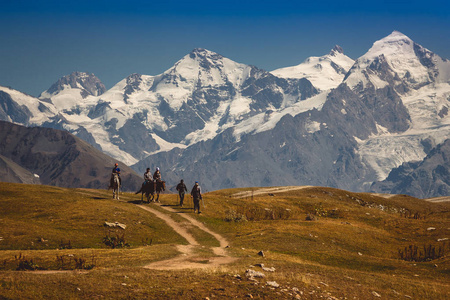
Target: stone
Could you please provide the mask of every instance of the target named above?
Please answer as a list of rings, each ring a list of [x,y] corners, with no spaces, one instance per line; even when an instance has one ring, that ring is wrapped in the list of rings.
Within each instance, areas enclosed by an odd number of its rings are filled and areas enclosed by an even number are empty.
[[[268,281],[267,280],[266,285],[277,288],[280,286],[277,282],[273,281]]]
[[[264,273],[256,271],[251,269],[247,269],[246,272],[246,276],[251,279],[252,278],[264,278],[266,275]]]
[[[376,297],[381,297],[381,295],[374,291],[372,291],[372,295]]]
[[[106,222],[105,220],[104,226],[111,227],[118,227],[125,230],[126,229],[126,225],[118,222],[110,223],[112,222]]]

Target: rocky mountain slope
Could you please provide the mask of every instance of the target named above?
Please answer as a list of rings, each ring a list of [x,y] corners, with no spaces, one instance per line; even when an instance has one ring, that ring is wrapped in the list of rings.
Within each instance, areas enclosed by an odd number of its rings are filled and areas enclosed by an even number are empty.
[[[0,163],[3,167],[0,176],[2,181],[25,183],[37,183],[67,187],[102,188],[107,188],[112,168],[116,161],[82,140],[65,131],[48,128],[28,128],[0,120]],[[123,181],[123,189],[128,190],[137,190],[143,180],[131,169],[120,162]]]
[[[135,166],[141,169],[147,164],[156,161],[161,161],[170,166],[170,175],[200,179],[208,186],[258,186],[300,184],[335,186],[351,190],[366,191],[374,181],[383,180],[391,170],[404,162],[422,160],[426,155],[425,141],[436,144],[450,137],[448,112],[450,89],[449,63],[398,32],[394,32],[389,36],[376,42],[366,55],[358,59],[337,88],[315,97],[316,100],[322,98],[319,105],[292,115],[286,111],[292,110],[294,106],[278,112],[277,122],[271,122],[270,117],[248,136],[240,137],[240,124],[236,125],[231,132],[224,133],[214,139],[184,150],[176,150],[151,156]],[[427,197],[441,195],[438,190],[419,195]],[[254,116],[242,123],[258,123]],[[412,189],[409,194],[417,195]]]
[[[133,167],[138,172],[158,166],[163,169],[163,176],[170,181],[187,180],[201,180],[205,189],[215,189],[241,186],[296,185],[308,184],[329,186],[358,191],[368,191],[373,182],[384,180],[392,170],[406,162],[423,160],[427,156],[426,141],[434,145],[442,143],[450,137],[448,110],[450,103],[450,63],[398,32],[393,33],[376,42],[366,54],[354,61],[343,54],[341,47],[335,47],[328,55],[310,58],[298,66],[275,70],[270,73],[255,67],[235,62],[209,50],[195,49],[162,74],[155,76],[132,74],[105,92],[99,80],[93,74],[73,73],[60,80],[37,99],[0,86],[0,119],[28,126],[42,126],[66,130],[84,139],[95,147]]]
[[[434,196],[439,195],[450,195],[450,165],[449,161],[450,155],[450,139],[447,139],[445,142],[432,149],[423,161],[411,162],[404,163],[399,167],[392,170],[387,178],[383,181],[374,183],[371,188],[371,191],[385,193],[408,194],[413,194],[421,198],[426,198],[430,195]]]

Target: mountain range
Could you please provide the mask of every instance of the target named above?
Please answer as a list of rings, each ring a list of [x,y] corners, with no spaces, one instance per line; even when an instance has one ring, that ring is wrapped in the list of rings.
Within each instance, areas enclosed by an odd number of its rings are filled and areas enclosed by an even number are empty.
[[[65,130],[77,136],[108,155],[129,165],[136,171],[142,173],[147,168],[160,167],[167,182],[175,184],[182,178],[186,181],[200,180],[205,190],[249,186],[298,185],[320,185],[360,191],[400,192],[422,197],[447,196],[450,183],[445,175],[438,180],[439,187],[420,190],[411,186],[422,186],[423,176],[411,175],[438,169],[441,175],[449,171],[448,155],[441,155],[438,165],[426,168],[424,164],[434,150],[443,153],[450,135],[448,111],[450,104],[450,62],[418,44],[402,33],[395,31],[388,36],[374,43],[367,53],[355,60],[345,55],[341,47],[335,46],[328,55],[309,58],[299,65],[269,72],[256,67],[235,62],[221,55],[205,49],[195,49],[177,62],[172,68],[157,76],[132,74],[108,90],[94,74],[75,72],[62,78],[36,98],[6,87],[0,87],[0,120],[28,126],[38,126]],[[401,172],[414,182],[396,189],[390,173],[399,174],[398,168],[406,165]]]

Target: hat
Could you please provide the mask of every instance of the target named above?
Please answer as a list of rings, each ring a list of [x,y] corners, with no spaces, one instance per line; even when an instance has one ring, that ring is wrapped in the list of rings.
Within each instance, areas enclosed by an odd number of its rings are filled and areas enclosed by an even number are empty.
[[[198,181],[195,181],[195,184],[198,184]]]
[[[115,163],[115,166],[118,166],[118,163]]]
[[[158,172],[160,170],[158,166],[156,169]]]

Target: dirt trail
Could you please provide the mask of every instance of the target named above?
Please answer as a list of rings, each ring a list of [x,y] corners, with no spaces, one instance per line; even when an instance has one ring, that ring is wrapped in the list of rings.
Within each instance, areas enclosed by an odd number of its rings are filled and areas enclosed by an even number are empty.
[[[303,189],[308,188],[313,186],[284,186],[282,187],[261,188],[259,188],[256,190],[251,191],[253,190],[241,192],[232,195],[232,197],[239,198],[243,198],[264,194],[272,194],[286,192],[290,191]]]
[[[159,218],[163,220],[179,234],[186,239],[189,244],[187,245],[177,245],[177,249],[181,254],[177,257],[166,260],[154,262],[144,267],[149,269],[168,270],[199,268],[210,268],[233,262],[237,259],[228,255],[226,249],[228,242],[224,237],[210,230],[202,223],[188,215],[181,213],[177,214],[188,221],[185,223],[177,223],[168,215],[145,205],[138,205],[138,207],[154,214]],[[204,256],[195,254],[195,250],[200,248],[204,250],[206,246],[201,246],[187,230],[186,227],[191,226],[192,225],[211,235],[219,242],[220,246],[211,248],[215,256]],[[155,204],[172,213],[179,213],[172,208]]]
[[[446,202],[450,202],[450,196],[442,196],[444,197],[439,197],[424,199],[427,201],[435,203]]]

